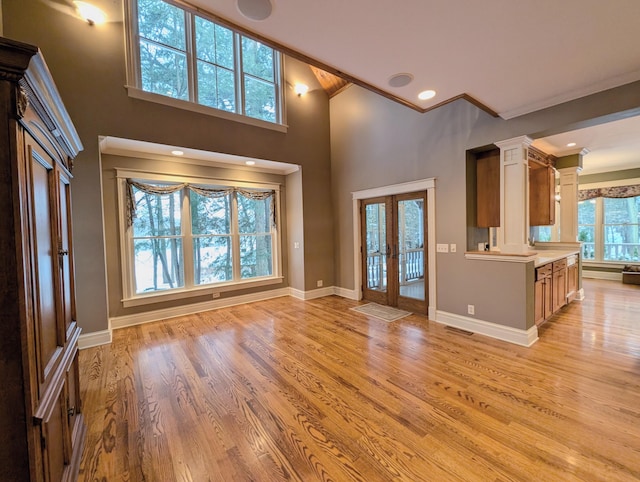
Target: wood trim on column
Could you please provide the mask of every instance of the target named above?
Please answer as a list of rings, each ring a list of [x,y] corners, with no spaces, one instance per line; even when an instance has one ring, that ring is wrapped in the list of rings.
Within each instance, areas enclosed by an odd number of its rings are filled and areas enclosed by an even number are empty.
[[[494,143],[500,148],[500,164],[501,220],[498,238],[498,246],[500,251],[506,253],[525,253],[529,251],[527,243],[529,224],[529,215],[528,156],[527,152],[533,141],[528,136],[522,136]]]

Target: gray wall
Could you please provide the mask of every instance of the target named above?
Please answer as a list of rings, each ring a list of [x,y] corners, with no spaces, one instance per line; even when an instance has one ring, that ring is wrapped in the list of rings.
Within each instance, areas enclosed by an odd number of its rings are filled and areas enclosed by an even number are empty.
[[[263,182],[281,185],[281,217],[278,224],[283,243],[283,273],[285,278],[282,284],[271,285],[267,287],[226,291],[220,294],[220,298],[279,288],[287,285],[287,257],[285,240],[287,239],[286,195],[285,176],[253,172],[245,169],[224,169],[157,159],[150,159],[101,154],[103,205],[107,275],[109,317],[125,316],[152,310],[164,309],[212,300],[210,294],[189,297],[183,299],[128,308],[123,308],[121,301],[124,297],[122,282],[121,253],[119,227],[120,214],[116,173],[116,169],[129,169],[150,172],[164,172],[189,177],[197,177],[252,182]]]
[[[85,333],[107,329],[108,309],[98,140],[98,136],[113,136],[292,163],[303,166],[304,236],[304,283],[307,290],[315,287],[315,280],[322,278],[327,286],[333,284],[333,255],[332,215],[330,197],[329,101],[307,66],[289,58],[285,59],[285,76],[289,84],[285,87],[288,130],[286,134],[162,105],[129,98],[126,92],[124,26],[121,20],[93,27],[65,12],[59,3],[42,0],[3,0],[4,36],[39,46],[42,51],[63,100],[86,148],[76,159],[72,184],[73,200],[74,244],[76,261],[78,321]],[[293,92],[290,84],[301,80],[312,87],[308,95],[298,98]],[[121,5],[122,0],[113,0]]]
[[[431,177],[436,177],[437,242],[457,243],[458,253],[437,255],[438,309],[466,316],[466,304],[476,304],[476,317],[519,328],[532,326],[525,306],[531,302],[531,287],[518,284],[530,267],[464,260],[463,247],[467,245],[465,170],[465,150],[524,134],[536,138],[619,118],[621,113],[640,115],[640,82],[507,121],[493,118],[462,100],[422,115],[355,86],[332,98],[329,118],[329,102],[306,66],[288,58],[286,62],[286,76],[290,81],[303,80],[313,87],[308,95],[298,99],[288,87],[286,94],[288,134],[279,133],[130,98],[126,95],[124,31],[122,22],[92,27],[61,11],[56,3],[43,0],[2,0],[5,36],[40,46],[86,149],[76,160],[73,185],[74,233],[78,287],[78,319],[85,332],[107,329],[106,277],[98,152],[98,135],[110,135],[292,163],[302,165],[303,249],[304,290],[313,289],[320,278],[326,284],[354,290],[351,191]]]
[[[594,183],[615,181],[627,179],[640,178],[640,168],[635,169],[631,169],[602,173],[583,175],[579,176],[579,184],[589,184]],[[640,164],[640,159],[638,159],[638,163]]]
[[[293,288],[299,290],[304,290],[305,283],[304,276],[304,215],[303,202],[302,181],[302,173],[300,170],[287,176],[286,189],[286,199],[287,231],[288,233],[286,245],[286,250],[289,256],[288,273],[289,285]]]
[[[464,254],[468,234],[474,235],[475,230],[467,228],[466,151],[521,135],[530,135],[534,138],[620,117],[619,112],[635,108],[634,114],[640,114],[640,82],[507,121],[490,116],[461,99],[428,113],[420,114],[358,87],[351,87],[331,100],[332,179],[335,225],[336,259],[336,285],[354,290],[352,192],[426,178],[436,178],[436,243],[457,243],[458,253],[437,254],[431,265],[436,264],[437,294],[437,309],[453,314],[467,316],[467,304],[475,304],[475,318],[521,329],[532,327],[533,263],[523,264],[466,260]]]

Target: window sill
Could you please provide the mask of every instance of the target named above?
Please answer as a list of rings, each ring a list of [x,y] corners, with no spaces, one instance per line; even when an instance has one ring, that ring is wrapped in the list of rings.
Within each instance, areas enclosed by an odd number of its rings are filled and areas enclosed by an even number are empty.
[[[638,261],[602,261],[584,260],[583,258],[583,267],[602,268],[621,268],[626,265],[631,264],[638,264]]]
[[[257,127],[273,130],[279,132],[286,133],[288,129],[288,125],[274,123],[210,107],[145,91],[133,86],[125,86],[128,92],[129,97],[140,100],[148,101],[198,113],[208,115]]]
[[[284,283],[284,278],[280,276],[278,277],[273,277],[256,279],[230,283],[223,283],[212,286],[200,287],[187,290],[177,290],[165,291],[144,295],[139,295],[121,300],[122,304],[124,308],[153,304],[170,301],[185,299],[207,295],[214,295],[223,292],[236,291],[238,290]]]

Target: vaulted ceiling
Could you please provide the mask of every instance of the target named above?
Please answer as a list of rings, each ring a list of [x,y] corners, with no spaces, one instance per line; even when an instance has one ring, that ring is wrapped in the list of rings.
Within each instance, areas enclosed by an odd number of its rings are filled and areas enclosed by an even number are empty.
[[[191,4],[201,7],[278,43],[296,50],[322,63],[422,109],[465,95],[506,119],[640,79],[640,0],[483,0],[321,0],[188,0]],[[241,10],[259,12],[270,1],[271,13],[265,20],[255,21],[242,14]],[[410,74],[411,82],[403,87],[390,87],[389,80],[398,73]],[[418,93],[427,89],[436,90],[436,96],[429,100],[418,100]]]
[[[332,96],[351,82],[355,82],[419,111],[426,111],[455,99],[464,98],[493,115],[508,119],[614,87],[640,80],[640,0],[248,0],[170,0],[206,11],[258,35],[311,64],[322,87]],[[640,167],[640,143],[637,139],[637,122],[630,121],[619,124],[620,134],[611,134],[611,128],[602,133],[595,127],[574,134],[578,147],[590,149],[584,164],[593,172]],[[567,152],[557,136],[539,143],[560,156]],[[609,144],[597,146],[596,139],[614,139],[626,148],[612,149]],[[121,0],[93,0],[104,8],[115,10]],[[437,91],[432,99],[420,100],[417,95],[428,88]]]

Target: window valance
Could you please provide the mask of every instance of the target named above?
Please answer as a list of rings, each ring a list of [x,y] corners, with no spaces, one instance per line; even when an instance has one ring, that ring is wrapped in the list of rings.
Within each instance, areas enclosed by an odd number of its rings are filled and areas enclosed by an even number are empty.
[[[600,197],[611,198],[624,198],[640,196],[640,185],[629,185],[627,186],[623,186],[599,188],[579,190],[578,195],[578,200],[581,201],[593,199]]]
[[[167,195],[172,194],[186,188],[202,196],[209,198],[216,198],[223,197],[234,192],[248,199],[257,200],[263,200],[270,199],[270,216],[274,227],[276,227],[275,190],[254,190],[243,188],[228,187],[218,188],[195,185],[190,183],[184,183],[164,185],[142,183],[128,178],[127,181],[127,226],[131,226],[136,216],[136,205],[133,190],[134,187],[143,192],[155,195]]]

